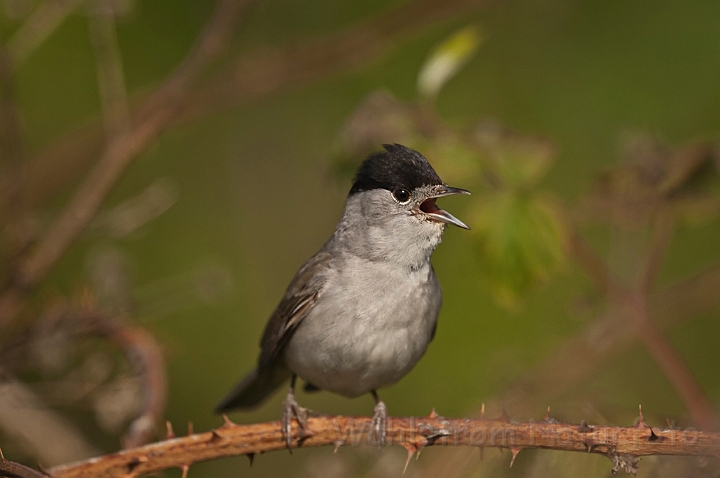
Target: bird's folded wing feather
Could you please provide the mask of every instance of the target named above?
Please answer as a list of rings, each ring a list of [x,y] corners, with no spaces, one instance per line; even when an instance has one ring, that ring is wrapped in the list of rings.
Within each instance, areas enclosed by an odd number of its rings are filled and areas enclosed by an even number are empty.
[[[321,251],[306,262],[298,271],[289,285],[283,298],[269,320],[261,341],[261,353],[258,366],[260,371],[271,365],[280,354],[295,330],[316,302],[322,290],[325,279],[318,271],[324,269],[332,256],[327,252]]]

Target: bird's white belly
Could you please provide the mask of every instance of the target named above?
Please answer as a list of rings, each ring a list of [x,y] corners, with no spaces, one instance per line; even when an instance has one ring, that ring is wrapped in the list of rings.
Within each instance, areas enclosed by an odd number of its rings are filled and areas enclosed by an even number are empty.
[[[348,340],[339,341],[333,340],[318,343],[299,329],[287,347],[285,355],[287,365],[292,371],[305,380],[320,388],[351,397],[357,396],[396,382],[411,370],[423,354],[430,339],[430,333],[425,333],[423,337],[412,337],[413,333],[407,329],[381,330],[373,332],[361,330],[361,334],[347,335]]]
[[[440,307],[441,293],[429,263],[426,269],[400,275],[392,288],[373,286],[372,278],[359,276],[337,278],[298,327],[286,347],[284,355],[287,366],[298,376],[317,387],[351,397],[357,396],[396,382],[411,370],[424,353],[431,339]],[[359,298],[356,302],[349,301],[348,297]]]

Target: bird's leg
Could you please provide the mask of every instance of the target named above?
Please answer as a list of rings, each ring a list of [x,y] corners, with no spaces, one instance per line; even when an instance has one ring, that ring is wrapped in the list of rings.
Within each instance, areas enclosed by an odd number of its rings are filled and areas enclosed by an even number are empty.
[[[387,432],[387,409],[385,404],[380,399],[375,390],[371,391],[371,393],[376,403],[372,420],[372,428],[378,441],[378,446],[380,447],[384,446]]]
[[[307,426],[307,417],[308,413],[306,409],[300,406],[297,401],[294,394],[295,384],[297,376],[293,374],[287,395],[283,403],[284,407],[282,417],[282,433],[286,441],[287,446],[290,451],[292,450],[292,421],[294,417],[297,421],[299,426],[305,433]]]

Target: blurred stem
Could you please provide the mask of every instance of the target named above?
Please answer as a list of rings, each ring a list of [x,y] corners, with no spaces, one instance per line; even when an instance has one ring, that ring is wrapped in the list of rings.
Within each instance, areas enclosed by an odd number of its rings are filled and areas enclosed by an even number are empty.
[[[32,53],[39,46],[49,37],[68,15],[85,0],[47,0],[40,3],[23,25],[11,36],[6,45],[11,58],[11,67],[13,71],[17,70]]]
[[[594,250],[574,227],[569,227],[569,232],[566,237],[567,251],[569,256],[573,258],[575,262],[590,280],[596,289],[603,295],[607,297],[618,295],[617,283],[602,257]]]
[[[660,271],[661,266],[665,257],[673,236],[675,227],[675,217],[669,206],[665,206],[660,208],[653,219],[653,224],[652,231],[647,253],[637,281],[636,289],[641,297],[645,297],[650,293]]]
[[[2,193],[8,196],[5,214],[1,214],[6,220],[4,231],[5,247],[8,260],[13,260],[27,244],[28,236],[26,229],[24,174],[26,150],[23,138],[24,134],[20,115],[15,98],[15,79],[12,73],[12,61],[10,51],[3,47],[0,51],[0,155],[3,159],[2,170],[2,175],[7,178],[3,185],[5,189]]]
[[[119,49],[112,6],[107,4],[107,0],[99,0],[92,6],[89,21],[89,26],[91,41],[95,53],[98,75],[98,80],[103,118],[107,140],[108,144],[116,137],[127,133],[130,129],[130,117],[121,56]]]

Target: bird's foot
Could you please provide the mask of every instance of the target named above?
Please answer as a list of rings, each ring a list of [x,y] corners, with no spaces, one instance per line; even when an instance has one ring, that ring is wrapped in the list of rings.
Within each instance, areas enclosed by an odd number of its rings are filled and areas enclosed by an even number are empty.
[[[287,446],[290,451],[292,450],[292,423],[294,417],[296,419],[301,430],[300,437],[302,438],[311,435],[307,430],[308,409],[301,407],[298,403],[292,390],[288,392],[283,404],[284,405],[281,423],[283,437],[285,438]]]
[[[374,432],[377,442],[379,448],[385,445],[387,430],[387,408],[383,401],[378,400],[373,413],[371,433]]]

